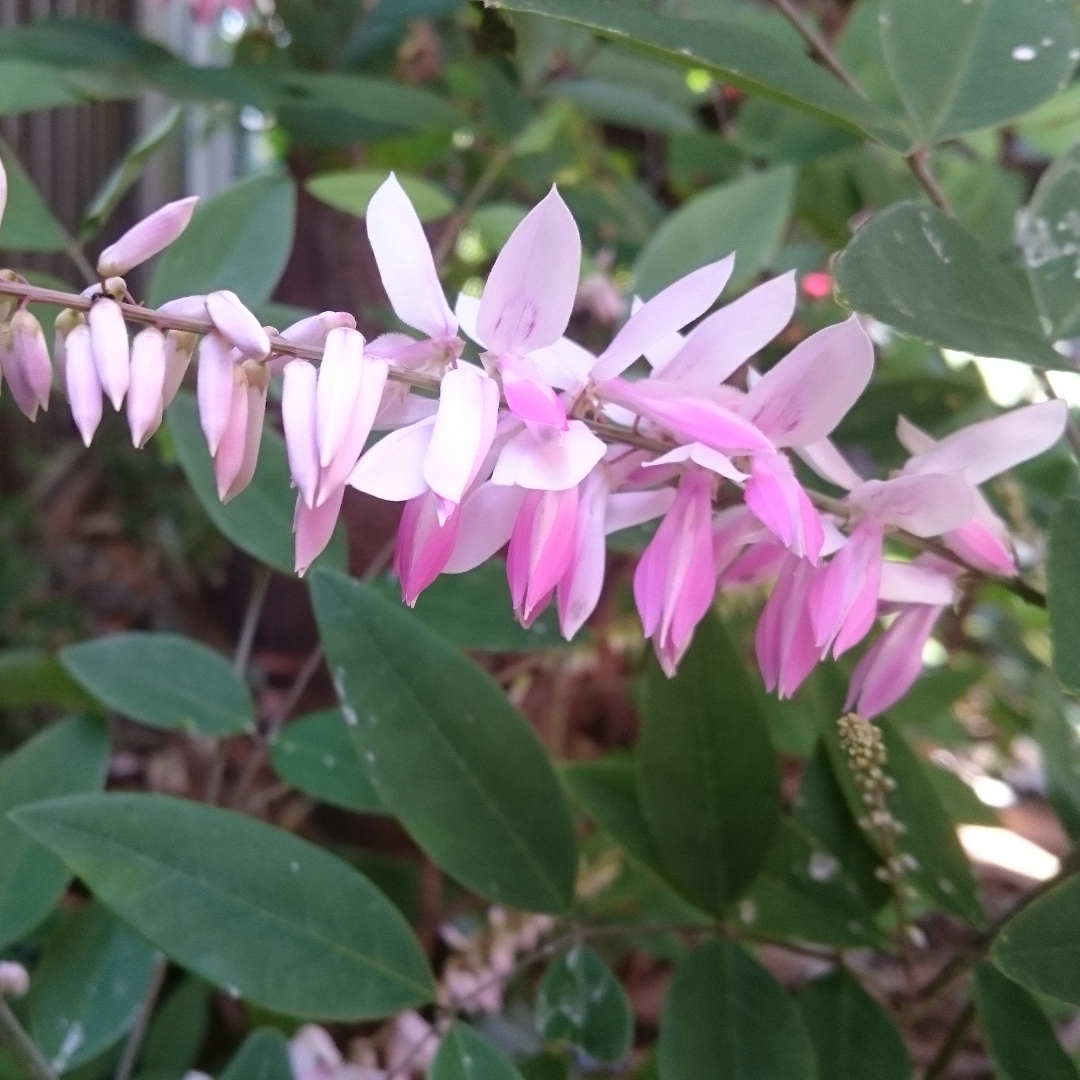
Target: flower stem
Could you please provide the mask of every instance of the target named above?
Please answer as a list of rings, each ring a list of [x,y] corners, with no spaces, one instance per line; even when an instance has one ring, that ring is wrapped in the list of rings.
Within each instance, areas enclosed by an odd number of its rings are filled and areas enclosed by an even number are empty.
[[[22,1026],[1,994],[0,996],[0,1043],[5,1046],[31,1080],[57,1080],[57,1074]]]

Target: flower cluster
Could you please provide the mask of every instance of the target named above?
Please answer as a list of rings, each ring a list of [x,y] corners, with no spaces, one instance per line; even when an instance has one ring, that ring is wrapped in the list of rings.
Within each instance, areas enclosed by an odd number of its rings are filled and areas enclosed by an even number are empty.
[[[198,408],[223,500],[233,498],[251,479],[258,454],[270,375],[283,374],[282,417],[296,499],[296,568],[302,574],[330,540],[347,486],[403,505],[393,565],[409,605],[442,573],[465,573],[504,549],[515,614],[526,627],[553,602],[568,640],[588,621],[602,593],[607,534],[660,519],[634,575],[634,595],[644,628],[665,671],[672,675],[718,590],[775,582],[755,633],[758,661],[768,689],[792,696],[821,659],[842,654],[869,636],[879,616],[895,616],[855,668],[848,707],[869,718],[896,702],[918,675],[923,647],[939,614],[953,604],[964,567],[1003,576],[1017,573],[1008,533],[979,491],[979,484],[1052,446],[1063,433],[1067,407],[1052,400],[970,426],[937,443],[902,418],[897,434],[912,456],[899,474],[884,480],[861,478],[828,438],[871,380],[874,347],[856,316],[809,336],[762,375],[747,363],[790,322],[797,300],[793,273],[776,278],[711,312],[733,270],[735,255],[695,270],[635,309],[599,357],[564,336],[579,292],[581,245],[576,223],[555,188],[523,219],[500,252],[479,298],[462,294],[450,309],[419,219],[393,175],[370,200],[366,225],[385,289],[398,319],[421,336],[391,333],[366,341],[349,314],[326,312],[278,332],[262,326],[232,292],[172,300],[156,313],[206,327],[205,333],[144,328],[128,346],[122,274],[164,248],[186,226],[194,205],[187,199],[158,210],[103,253],[88,312],[64,311],[57,319],[57,365],[79,429],[89,444],[106,398],[118,409],[125,397],[133,441],[140,447],[154,431],[196,351]],[[51,375],[41,327],[22,309],[6,318],[0,338],[0,364],[20,408],[31,417],[47,404]],[[889,532],[935,541],[938,552],[905,563],[884,557]],[[846,494],[839,501],[809,494],[796,475],[792,459]],[[467,338],[477,345],[479,364],[464,359]],[[319,366],[296,355],[322,349]],[[642,358],[649,374],[627,377]]]

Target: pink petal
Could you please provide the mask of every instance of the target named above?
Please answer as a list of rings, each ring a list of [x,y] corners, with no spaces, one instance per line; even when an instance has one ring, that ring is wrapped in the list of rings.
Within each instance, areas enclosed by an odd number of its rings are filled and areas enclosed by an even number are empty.
[[[598,360],[592,377],[599,382],[619,375],[651,347],[704,314],[718,298],[733,271],[736,257],[732,255],[694,271],[670,285],[644,304],[630,317]]]
[[[133,443],[138,448],[142,448],[161,423],[163,408],[163,393],[166,368],[166,348],[164,335],[154,327],[147,327],[136,335],[132,343],[129,392],[127,398],[127,415]]]
[[[315,431],[315,417],[318,373],[314,365],[305,360],[295,359],[285,365],[281,404],[283,425],[291,476],[299,491],[302,500],[309,509],[314,507],[319,475],[318,450]]]
[[[92,349],[99,382],[115,409],[119,409],[129,385],[129,346],[126,326],[120,307],[113,299],[105,297],[92,304],[87,317],[90,329]]]
[[[553,344],[564,332],[574,307],[580,268],[581,245],[577,225],[554,186],[547,196],[530,211],[514,231],[498,256],[487,279],[477,318],[476,329],[492,352],[521,354]]]
[[[89,326],[84,324],[75,327],[66,338],[66,386],[73,417],[85,445],[89,447],[102,417],[103,405],[103,395],[93,358]]]
[[[316,436],[319,449],[319,465],[324,468],[331,462],[346,437],[360,392],[364,339],[357,331],[345,328],[332,330],[327,336],[319,371],[316,399]]]
[[[769,533],[767,538],[753,540],[747,550],[730,562],[726,569],[721,569],[719,580],[723,587],[756,586],[776,578],[780,572],[788,557],[787,549],[775,541]],[[718,545],[714,543],[714,551]],[[718,559],[718,566],[722,565]]]
[[[52,379],[52,369],[43,330],[35,316],[27,310],[19,310],[11,317],[8,327],[10,345],[4,351],[0,361],[17,406],[30,420],[35,420],[39,408],[47,408]]]
[[[978,517],[959,528],[945,533],[943,539],[947,547],[955,553],[969,565],[984,572],[1006,576],[1014,576],[1018,572],[1010,541],[1001,523],[997,522],[999,529]]]
[[[664,455],[651,461],[643,462],[642,467],[648,468],[690,460],[715,473],[737,483],[747,480],[747,475],[738,470],[727,456],[701,443],[690,443],[676,448]]]
[[[487,561],[509,542],[517,516],[526,493],[523,488],[500,486],[488,481],[469,493],[460,506],[458,513],[460,520],[458,537],[452,554],[442,572],[453,574],[467,572]]]
[[[639,525],[663,515],[669,510],[676,496],[676,489],[672,487],[664,487],[657,490],[613,493],[607,499],[602,532],[609,534]]]
[[[705,319],[687,338],[681,349],[668,364],[653,371],[667,381],[676,382],[688,391],[705,392],[725,382],[739,367],[773,340],[788,324],[795,310],[797,295],[794,271],[756,287]]]
[[[574,553],[579,497],[578,487],[573,487],[559,492],[528,491],[523,501],[511,536],[507,559],[507,572],[516,613],[523,626],[529,626],[546,605],[559,581],[566,573]]]
[[[951,576],[921,565],[891,561],[885,561],[882,566],[878,597],[885,603],[926,604],[943,607],[951,606],[956,600],[958,594]]]
[[[560,400],[553,390],[542,382],[538,372],[529,359],[509,354],[499,357],[498,367],[507,404],[511,412],[524,421],[548,425],[565,431],[567,427],[566,413]]]
[[[887,481],[865,481],[848,496],[852,504],[881,521],[921,537],[935,536],[955,528],[972,519],[976,510],[973,490],[960,473],[946,474],[929,473],[895,477]]]
[[[454,549],[460,524],[460,516],[456,511],[440,522],[441,506],[439,498],[430,491],[406,503],[399,526],[393,569],[400,579],[404,601],[410,606],[414,606],[420,593],[432,583],[442,571]]]
[[[424,477],[423,466],[432,438],[436,417],[429,417],[409,427],[399,429],[388,434],[363,454],[348,480],[348,485],[386,501],[406,501],[417,497],[429,489]]]
[[[246,422],[239,464],[221,499],[227,503],[246,488],[254,477],[263,433],[267,393],[269,386],[269,372],[258,362],[248,361],[242,366],[245,377],[244,391],[246,402]]]
[[[125,275],[134,267],[148,260],[168,246],[185,230],[191,219],[198,201],[198,197],[189,197],[166,204],[134,225],[115,242],[103,250],[98,260],[97,269],[102,278]]]
[[[192,295],[174,299],[164,303],[156,309],[159,314],[180,318],[196,320],[204,320],[208,318],[205,295]]]
[[[815,572],[807,560],[789,555],[760,617],[755,635],[755,650],[767,690],[777,690],[780,698],[789,698],[794,695],[816,665],[820,654],[815,642],[808,606],[808,596]]]
[[[283,339],[294,344],[315,348],[322,348],[330,331],[339,328],[356,329],[356,318],[349,312],[327,311],[300,320],[284,329],[280,334]]]
[[[741,415],[756,424],[778,447],[789,447],[815,443],[828,436],[861,395],[872,375],[874,359],[873,346],[857,318],[853,316],[845,322],[827,327],[803,341],[750,389],[739,410]]]
[[[447,372],[441,381],[439,405],[428,451],[424,459],[423,474],[428,486],[447,503],[458,505],[475,477],[493,442],[498,415],[499,393],[497,385],[473,365],[464,364]]]
[[[831,646],[837,658],[860,641],[870,632],[875,620],[882,569],[884,530],[879,523],[871,519],[866,519],[857,526],[847,543],[815,576],[809,595],[809,607],[815,642],[823,658]]]
[[[795,555],[816,564],[824,542],[824,531],[820,517],[796,478],[787,458],[781,454],[758,454],[752,458],[750,479],[745,488],[745,503],[758,519]]]
[[[199,346],[197,380],[197,398],[201,423],[211,456],[215,456],[229,419],[234,381],[233,370],[235,366],[231,347],[228,341],[215,331],[205,336]]]
[[[364,356],[360,359],[360,381],[352,412],[343,439],[330,462],[322,470],[317,501],[322,502],[332,490],[346,481],[355,468],[370,434],[380,406],[389,371],[387,363],[380,359]]]
[[[366,215],[367,232],[378,266],[383,285],[395,312],[403,322],[433,338],[451,337],[456,333],[457,324],[446,300],[423,227],[410,200],[392,172],[370,200]]]
[[[534,350],[529,354],[529,359],[542,382],[549,386],[567,391],[576,396],[586,385],[596,358],[588,350],[567,338],[563,337],[551,345]]]
[[[848,463],[834,443],[827,438],[818,442],[794,448],[797,455],[819,476],[838,487],[848,491],[858,486],[864,481]]]
[[[302,498],[298,498],[294,523],[295,541],[296,573],[302,577],[314,561],[322,552],[330,542],[339,515],[344,494],[343,486],[320,506],[314,509],[309,508],[304,502]]]
[[[898,417],[896,428],[896,436],[901,445],[912,455],[924,453],[936,445],[936,440],[919,428],[902,415]]]
[[[905,473],[945,473],[962,471],[970,484],[977,485],[1046,451],[1058,441],[1063,434],[1068,414],[1067,405],[1058,399],[1016,409],[993,419],[970,425],[946,437],[931,448],[911,458],[905,467]]]
[[[233,371],[234,382],[228,419],[214,458],[215,477],[219,499],[224,503],[226,494],[239,473],[243,463],[248,414],[248,399],[246,382],[239,366],[234,366]]]
[[[570,421],[565,433],[552,428],[538,433],[527,428],[509,440],[500,454],[491,481],[499,485],[514,485],[533,490],[563,490],[578,485],[603,458],[606,450],[605,444],[581,421]]]
[[[714,514],[713,522],[713,549],[717,572],[720,576],[732,565],[746,546],[761,539],[767,533],[753,514],[744,506],[733,506]],[[771,545],[783,552],[779,545]],[[775,572],[767,576],[775,576]]]
[[[588,476],[581,486],[573,546],[569,564],[557,588],[558,607],[561,632],[566,640],[571,641],[596,608],[600,598],[604,580],[606,557],[605,532],[610,506],[607,477],[603,471],[597,470]]]
[[[858,663],[852,676],[845,710],[853,708],[864,719],[871,719],[893,706],[912,686],[922,671],[922,651],[943,608],[918,604],[901,613]]]
[[[484,349],[488,348],[486,342],[480,338],[477,326],[481,302],[480,298],[463,293],[458,294],[454,313],[461,331],[471,340]]]
[[[245,356],[255,359],[265,359],[270,353],[269,337],[259,321],[246,307],[235,293],[227,290],[221,290],[209,294],[206,298],[207,312],[217,331]]]
[[[170,404],[180,389],[199,340],[196,334],[183,331],[169,330],[165,336],[165,374],[162,390],[162,404],[164,409]]]

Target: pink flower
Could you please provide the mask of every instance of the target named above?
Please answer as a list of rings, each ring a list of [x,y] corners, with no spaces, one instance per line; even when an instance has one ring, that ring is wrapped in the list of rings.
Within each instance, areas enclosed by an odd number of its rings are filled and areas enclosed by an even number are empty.
[[[528,491],[521,505],[511,536],[507,558],[507,571],[515,613],[523,626],[528,627],[549,603],[557,586],[568,570],[575,550],[575,537],[579,505],[579,492],[576,486],[560,491]]]
[[[269,336],[253,313],[249,311],[234,292],[223,290],[206,295],[205,304],[207,313],[216,330],[245,357],[258,360],[266,359],[270,351]]]
[[[164,388],[167,364],[165,336],[155,327],[146,327],[135,336],[131,349],[130,382],[127,400],[127,415],[133,443],[137,448],[141,448],[161,424],[164,405]]]
[[[228,417],[225,430],[214,455],[214,464],[218,495],[222,502],[228,502],[250,484],[256,467],[263,429],[269,374],[264,365],[248,359],[242,364],[232,366],[233,384]]]
[[[442,504],[438,496],[430,491],[406,502],[398,530],[393,566],[401,584],[403,600],[410,606],[414,606],[420,593],[431,584],[442,571],[454,550],[460,522],[460,514],[456,511],[441,519]]]
[[[790,554],[786,556],[777,580],[759,619],[755,636],[755,650],[766,690],[777,691],[781,699],[793,696],[820,659],[820,650],[816,643],[810,615],[809,597],[814,578],[814,568],[808,560]]]
[[[684,471],[673,503],[639,561],[634,578],[634,594],[646,636],[652,639],[658,659],[665,673],[672,677],[691,640],[694,629],[710,608],[716,587],[716,577],[712,536],[712,476],[705,470],[689,464]]]
[[[93,356],[100,385],[115,409],[118,410],[127,392],[130,377],[129,364],[129,342],[123,314],[117,302],[110,297],[100,296],[92,305],[87,316],[89,326]]]
[[[65,345],[65,375],[64,382],[73,418],[85,445],[89,447],[102,418],[103,408],[103,393],[93,358],[90,328],[84,323],[76,326],[68,333]]]
[[[97,264],[98,273],[104,278],[126,275],[130,270],[158,254],[173,242],[188,227],[198,201],[198,197],[188,197],[164,205],[134,225],[117,240],[102,251]]]
[[[0,367],[18,407],[31,421],[35,420],[39,408],[47,410],[52,380],[52,367],[42,327],[34,315],[25,310],[18,310],[11,318],[0,343]]]

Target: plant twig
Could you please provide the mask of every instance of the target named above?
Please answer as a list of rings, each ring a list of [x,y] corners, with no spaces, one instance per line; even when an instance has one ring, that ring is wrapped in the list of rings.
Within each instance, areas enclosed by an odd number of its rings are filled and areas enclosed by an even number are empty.
[[[944,191],[933,174],[929,166],[929,151],[924,148],[909,154],[905,159],[913,175],[935,206],[951,217],[956,217],[955,212]]]
[[[271,571],[266,565],[258,564],[255,569],[250,595],[234,656],[234,672],[241,678],[245,676],[259,622],[271,579]]]
[[[31,1080],[57,1080],[57,1074],[17,1019],[2,995],[0,995],[0,1044],[4,1045]]]
[[[512,145],[507,144],[495,150],[492,154],[482,172],[465,196],[460,206],[449,218],[436,244],[433,254],[436,267],[441,269],[452,251],[458,236],[467,223],[483,198],[512,159],[514,153]]]
[[[1069,410],[1067,414],[1066,436],[1075,459],[1080,463],[1080,429]],[[1049,398],[1059,401],[1059,396],[1050,381],[1046,369],[1040,368],[1033,368],[1034,372],[1038,381]]]
[[[160,954],[155,962],[151,979],[134,1025],[129,1033],[113,1080],[130,1080],[152,1017],[155,1005],[164,983],[169,963],[168,958]]]
[[[975,1009],[974,1002],[969,1000],[948,1032],[944,1041],[937,1054],[924,1072],[924,1080],[942,1080],[947,1074],[954,1058],[961,1048],[975,1017]]]
[[[850,89],[862,97],[867,99],[867,94],[835,53],[827,40],[804,18],[792,0],[773,0],[776,6],[806,42],[815,56],[839,79]]]

